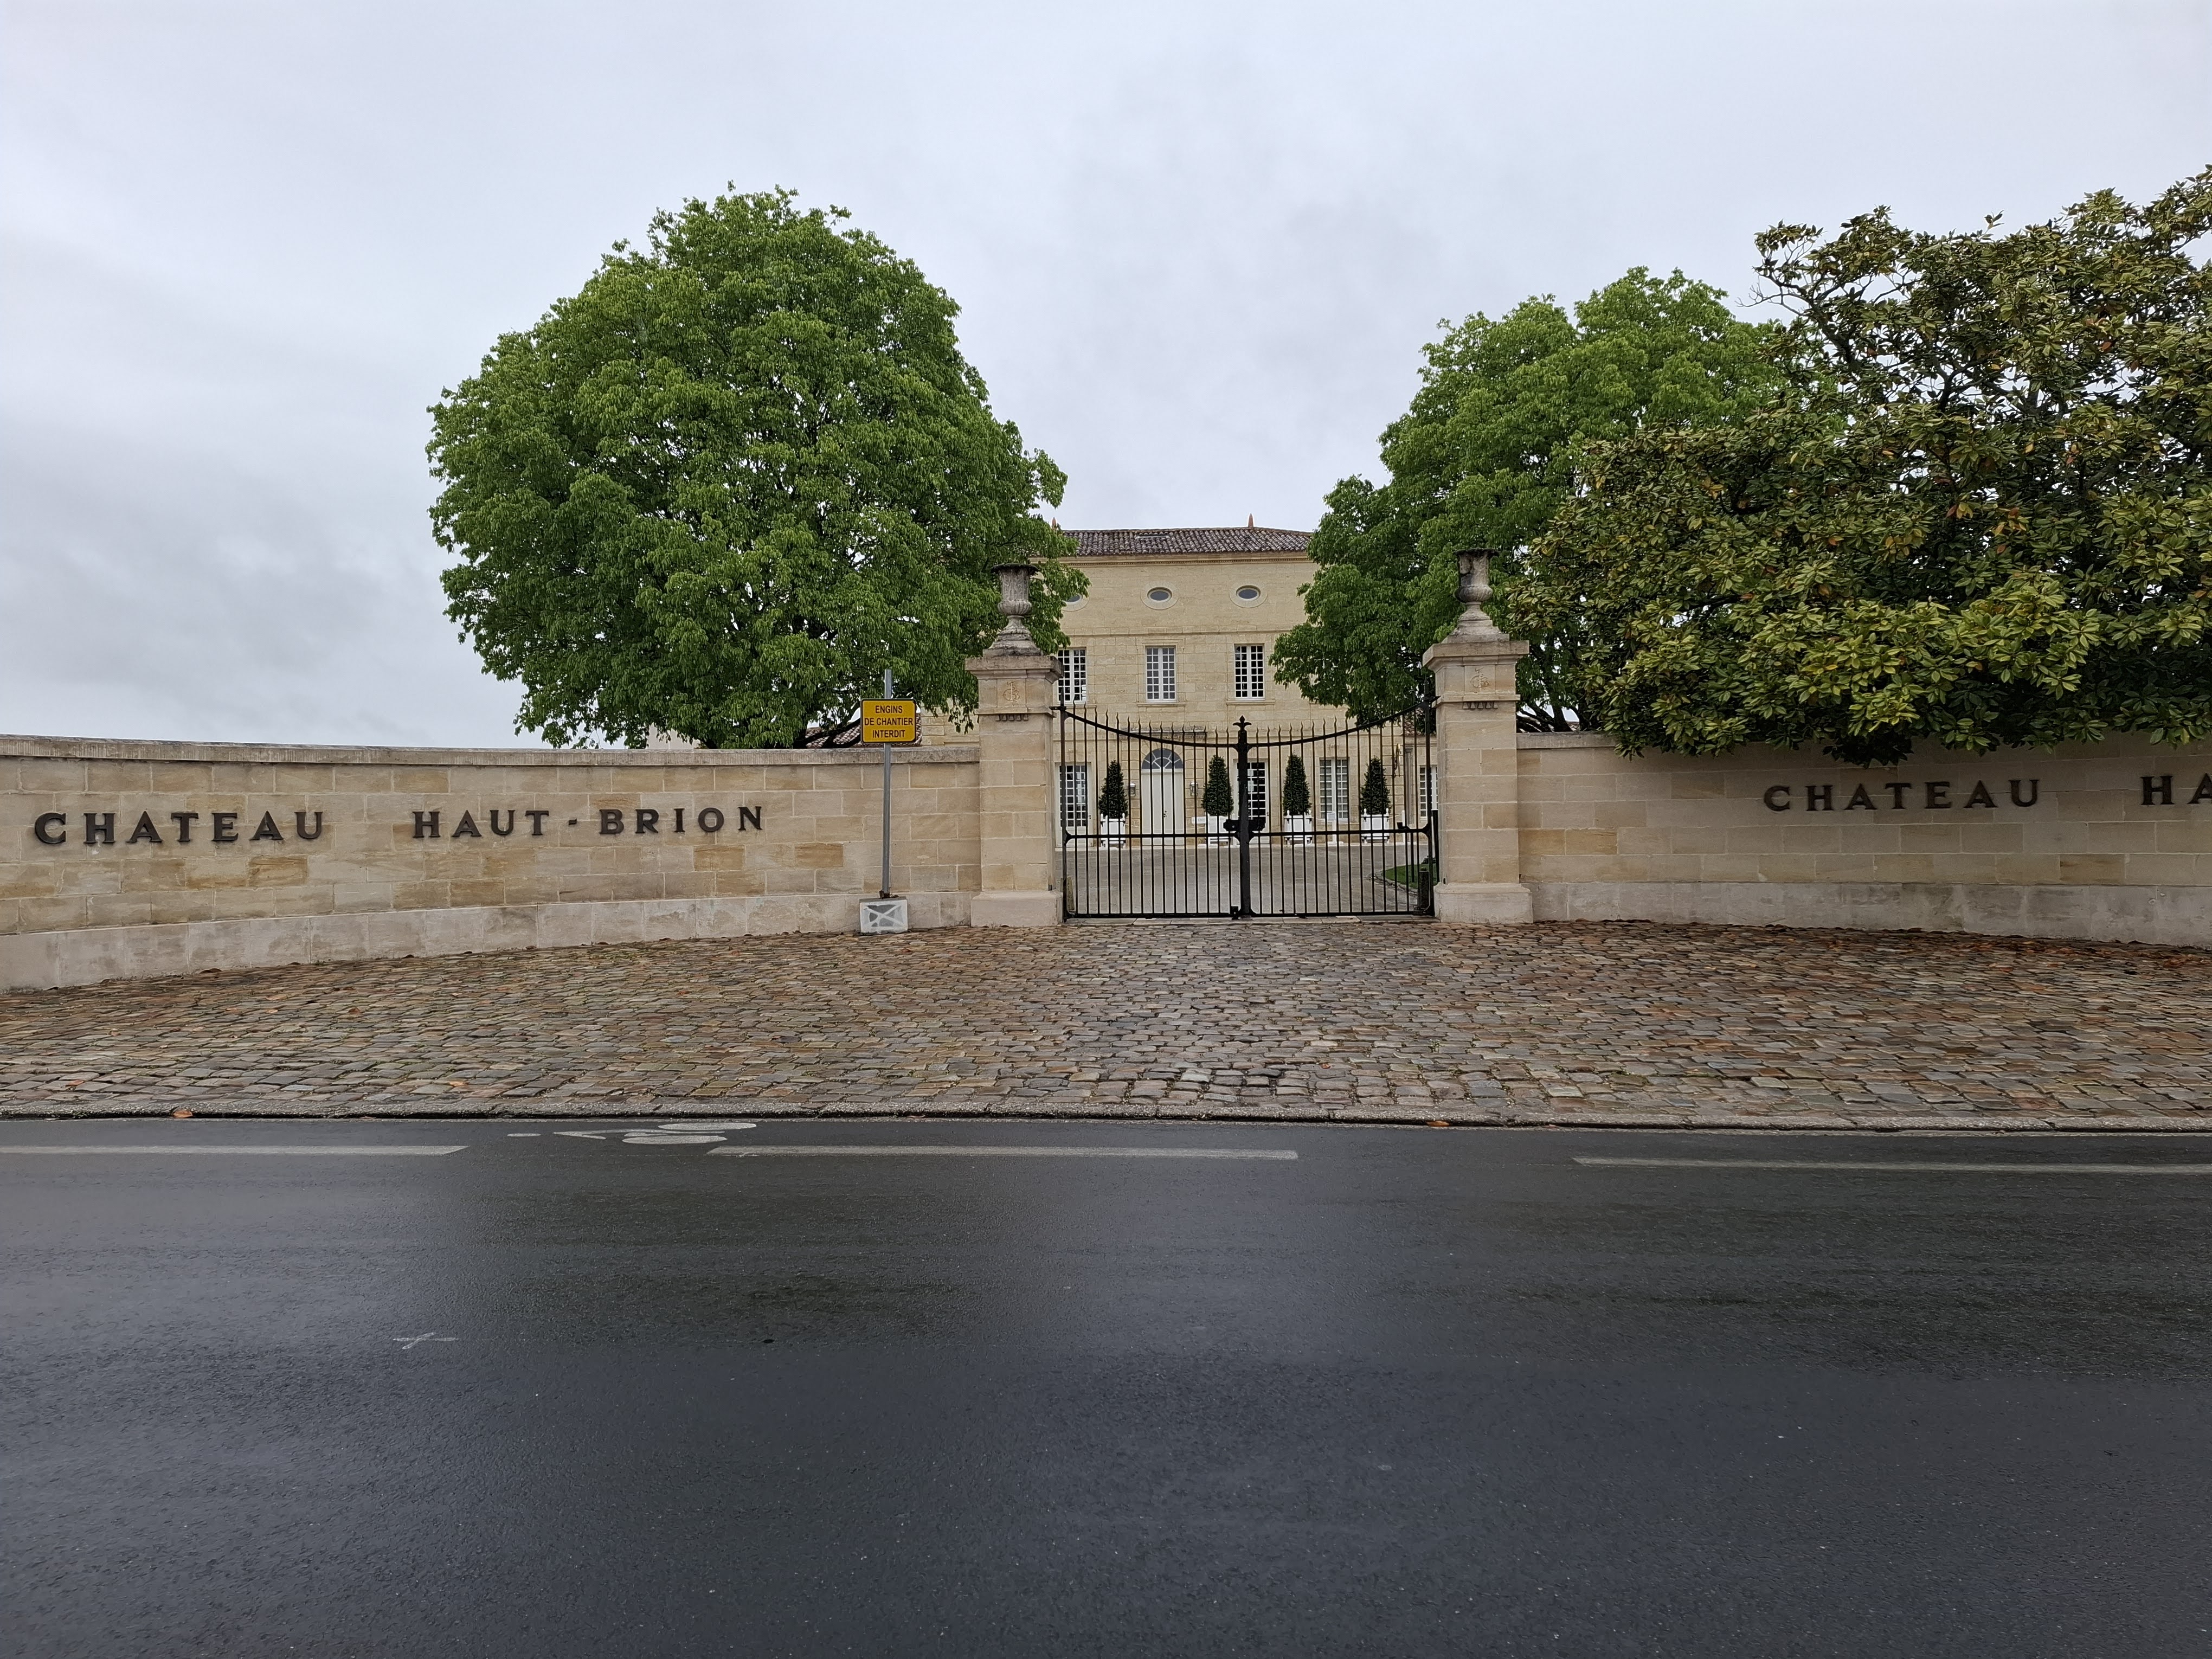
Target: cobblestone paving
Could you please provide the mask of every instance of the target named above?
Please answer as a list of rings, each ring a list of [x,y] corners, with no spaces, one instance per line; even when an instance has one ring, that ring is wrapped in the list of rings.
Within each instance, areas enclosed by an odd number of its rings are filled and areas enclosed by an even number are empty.
[[[2212,1128],[2212,952],[1940,936],[1605,924],[1476,931],[1375,923],[1075,926],[1039,933],[963,929],[888,938],[781,937],[292,968],[0,996],[0,1110],[15,1113],[243,1112],[301,1115],[971,1114],[1807,1127]]]

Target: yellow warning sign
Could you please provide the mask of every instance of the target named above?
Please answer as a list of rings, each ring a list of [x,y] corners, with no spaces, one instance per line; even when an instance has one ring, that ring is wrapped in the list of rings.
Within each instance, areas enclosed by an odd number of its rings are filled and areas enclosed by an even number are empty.
[[[899,699],[864,700],[860,706],[860,743],[870,745],[918,744],[920,738],[919,707],[915,700]]]

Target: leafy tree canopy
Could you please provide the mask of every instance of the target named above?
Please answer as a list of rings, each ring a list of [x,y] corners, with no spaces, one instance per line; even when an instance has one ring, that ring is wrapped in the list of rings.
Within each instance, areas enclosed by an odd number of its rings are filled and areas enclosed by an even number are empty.
[[[434,406],[433,470],[445,485],[432,514],[438,538],[459,560],[443,576],[453,616],[495,674],[526,690],[518,726],[567,744],[596,732],[635,746],[656,726],[711,746],[786,746],[840,726],[891,670],[902,691],[940,711],[972,711],[976,689],[963,665],[999,629],[993,565],[1023,559],[1042,566],[1031,630],[1048,650],[1057,646],[1060,605],[1084,584],[1059,558],[1066,543],[1036,511],[1060,500],[1063,475],[989,410],[984,383],[957,349],[953,301],[875,238],[780,191],[692,202],[654,217],[645,248],[618,243],[575,296],[559,301],[530,331],[502,336],[477,372]]]
[[[1520,550],[1544,531],[1573,490],[1576,444],[1726,418],[1771,402],[1784,381],[1767,349],[1774,331],[1739,320],[1717,291],[1676,273],[1662,281],[1638,268],[1567,312],[1548,297],[1531,299],[1498,319],[1474,314],[1431,346],[1411,409],[1382,434],[1387,483],[1347,477],[1332,491],[1311,550],[1319,571],[1306,592],[1307,620],[1282,637],[1276,657],[1278,678],[1364,719],[1394,714],[1414,702],[1426,680],[1419,657],[1457,622],[1455,553],[1472,547],[1504,551],[1496,572],[1502,604],[1509,603]],[[1565,725],[1571,703],[1559,675],[1568,638],[1538,633],[1521,672],[1523,722],[1544,730]]]
[[[1819,744],[1847,761],[1893,763],[1923,739],[1974,752],[2135,732],[2179,743],[2212,733],[2212,331],[2206,329],[2212,274],[2191,252],[2212,229],[2212,168],[2140,208],[2102,191],[2047,224],[1940,236],[1906,232],[1880,210],[1850,221],[1835,236],[1785,225],[1759,239],[1764,278],[1795,318],[1783,349],[1796,394],[1737,424],[1644,430],[1589,453],[1582,493],[1539,539],[1504,621],[1572,646],[1561,667],[1565,695],[1626,748],[1711,753],[1746,743]]]

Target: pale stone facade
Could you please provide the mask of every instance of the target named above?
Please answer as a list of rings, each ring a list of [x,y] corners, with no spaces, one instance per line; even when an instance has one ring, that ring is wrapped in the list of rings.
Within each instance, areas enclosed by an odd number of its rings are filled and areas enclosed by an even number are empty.
[[[1269,726],[1340,722],[1340,712],[1312,703],[1297,689],[1273,679],[1276,639],[1304,619],[1301,590],[1314,574],[1306,533],[1248,526],[1244,528],[1079,532],[1073,562],[1090,580],[1089,596],[1064,613],[1062,625],[1074,650],[1082,653],[1080,695],[1073,698],[1091,717],[1125,725],[1225,731],[1240,717]],[[1172,684],[1163,684],[1162,667],[1170,670]]]
[[[1522,734],[1518,740],[1519,866],[1539,919],[1610,919],[1953,930],[2212,946],[2212,744],[2164,746],[2140,738],[1975,756],[1927,748],[1898,768],[1851,768],[1818,752],[1748,748],[1720,757],[1621,756],[1602,733]]]
[[[7,813],[0,849],[0,988],[277,963],[637,939],[852,929],[878,880],[881,769],[877,751],[530,751],[363,749],[0,738],[0,796]],[[899,751],[893,768],[894,876],[917,927],[963,924],[981,878],[975,747]]]

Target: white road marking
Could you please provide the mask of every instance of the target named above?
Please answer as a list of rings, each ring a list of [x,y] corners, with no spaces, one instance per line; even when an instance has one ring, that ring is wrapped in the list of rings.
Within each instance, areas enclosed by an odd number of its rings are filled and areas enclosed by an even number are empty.
[[[1296,1160],[1299,1155],[1294,1151],[1283,1150],[969,1146],[827,1145],[725,1146],[714,1148],[708,1155],[744,1158],[781,1157],[965,1157],[1156,1158]]]
[[[465,1150],[465,1145],[408,1146],[188,1145],[82,1145],[75,1146],[0,1146],[0,1154],[37,1155],[118,1155],[123,1154],[246,1155],[441,1156]]]
[[[1892,1171],[2004,1173],[2009,1174],[2082,1173],[2212,1175],[2212,1164],[2027,1163],[1976,1163],[1948,1161],[1840,1161],[1577,1157],[1573,1161],[1581,1165],[1625,1167],[1726,1169],[1784,1170]]]
[[[406,1351],[410,1351],[418,1345],[427,1341],[452,1342],[459,1340],[455,1337],[439,1334],[434,1332],[427,1332],[417,1335],[392,1338]]]

